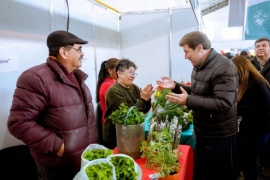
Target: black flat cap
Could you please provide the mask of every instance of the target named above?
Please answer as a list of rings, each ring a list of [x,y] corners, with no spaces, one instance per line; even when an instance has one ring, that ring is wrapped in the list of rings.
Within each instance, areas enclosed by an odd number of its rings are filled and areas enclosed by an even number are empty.
[[[61,46],[65,45],[76,44],[86,44],[89,42],[84,40],[83,40],[71,33],[63,30],[57,30],[59,31],[55,31],[48,35],[47,40],[47,44],[48,48],[52,48]]]

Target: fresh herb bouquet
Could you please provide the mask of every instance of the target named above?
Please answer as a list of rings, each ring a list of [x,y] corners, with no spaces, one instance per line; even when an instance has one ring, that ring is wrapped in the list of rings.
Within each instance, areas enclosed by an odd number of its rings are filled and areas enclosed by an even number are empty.
[[[142,173],[140,168],[134,161],[131,157],[123,154],[114,154],[116,155],[111,155],[106,158],[115,166],[116,178],[118,180],[118,179],[121,180],[141,180]]]
[[[180,105],[175,103],[171,103],[166,100],[165,96],[172,91],[169,89],[163,89],[159,87],[158,87],[156,92],[154,94],[154,102],[152,103],[152,107],[153,113],[150,122],[149,127],[150,125],[148,136],[148,140],[152,140],[154,138],[153,133],[154,132],[162,132],[165,127],[169,129],[169,131],[171,134],[171,139],[170,139],[174,149],[176,149],[177,148],[180,141],[180,137],[182,129],[183,130],[188,129],[193,120],[192,110],[190,110],[185,106]]]
[[[112,155],[113,154],[113,150],[109,149],[106,147],[102,145],[98,144],[89,144],[89,145],[83,152],[81,156],[81,167],[85,166],[88,162],[94,160],[102,158],[106,158],[108,155]]]
[[[122,154],[113,154],[113,150],[109,149],[102,145],[98,144],[90,144],[83,152],[81,156],[82,161],[81,162],[81,169],[76,175],[73,180],[115,180],[122,179],[137,180],[141,180],[142,172],[140,168],[136,162],[130,156]]]
[[[89,166],[86,166],[85,169],[85,174],[86,174],[88,179],[91,180],[99,179],[106,180],[110,180],[114,179],[115,174],[114,176],[113,169],[114,171],[112,164],[109,163],[109,162],[97,160],[95,161],[100,161],[99,163],[89,164]]]
[[[110,149],[97,149],[89,150],[91,149],[86,149],[86,151],[82,154],[84,155],[82,155],[84,159],[89,160],[89,161],[101,158],[105,158],[109,155],[112,155],[113,153],[114,152]]]
[[[145,118],[145,114],[144,113],[139,111],[135,106],[131,107],[126,106],[124,103],[121,103],[118,109],[112,112],[112,114],[108,117],[113,120],[112,121],[113,124],[126,125],[134,125],[139,124],[143,122],[144,122]]]

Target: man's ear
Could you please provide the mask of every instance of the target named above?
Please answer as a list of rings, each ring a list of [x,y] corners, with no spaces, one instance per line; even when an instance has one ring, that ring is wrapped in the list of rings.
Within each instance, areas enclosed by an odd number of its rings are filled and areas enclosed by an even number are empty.
[[[198,44],[197,47],[198,51],[203,50],[203,48],[202,44]]]
[[[62,58],[66,59],[67,57],[67,53],[68,53],[66,49],[63,47],[62,46],[59,50],[59,56],[60,54]]]

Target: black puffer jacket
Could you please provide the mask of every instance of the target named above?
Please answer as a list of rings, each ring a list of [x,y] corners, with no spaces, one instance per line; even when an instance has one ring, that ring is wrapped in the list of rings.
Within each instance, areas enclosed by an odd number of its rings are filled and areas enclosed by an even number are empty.
[[[261,71],[259,63],[256,57],[254,57],[251,61],[251,62],[258,71],[260,71],[260,72],[265,79],[270,83],[270,59],[267,61],[266,62],[262,70]]]
[[[31,153],[35,160],[41,164],[48,166],[59,166],[63,165],[72,167],[76,170],[80,170],[81,156],[84,149],[91,143],[97,143],[97,130],[95,122],[91,93],[84,82],[88,75],[78,69],[74,73],[81,87],[82,96],[80,96],[80,91],[66,76],[58,64],[54,61],[48,59],[46,63],[33,67],[22,73],[17,82],[17,87],[14,94],[13,102],[8,120],[8,128],[10,133],[30,147]],[[58,158],[57,153],[62,143],[64,143],[65,148],[63,157]]]
[[[237,133],[238,128],[237,119],[237,73],[235,68],[233,64],[230,60],[218,53],[213,49],[211,49],[211,53],[200,67],[194,67],[191,78],[191,88],[187,87],[184,87],[190,95],[188,96],[187,103],[187,107],[193,110],[194,122],[194,127],[196,135],[213,138],[217,138],[228,137]],[[177,84],[173,92],[180,92],[179,88],[180,84]]]
[[[254,136],[269,133],[270,121],[270,90],[269,88],[262,80],[258,79],[250,79],[248,87],[243,95],[241,99],[238,103],[238,116],[242,116],[240,126],[240,132]]]

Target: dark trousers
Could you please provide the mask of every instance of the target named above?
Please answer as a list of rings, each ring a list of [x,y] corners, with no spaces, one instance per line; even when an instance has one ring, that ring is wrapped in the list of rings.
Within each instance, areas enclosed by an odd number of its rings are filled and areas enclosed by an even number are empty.
[[[265,137],[265,139],[263,139],[267,142],[265,142],[265,146],[263,147],[262,151],[259,156],[259,177],[262,179],[269,180],[270,178],[270,133],[268,133]]]
[[[242,132],[240,131],[237,135],[237,155],[235,168],[236,172],[236,178],[238,177],[241,171],[242,171],[245,178],[245,180],[256,180],[259,174],[258,162],[258,158],[261,153],[263,148],[264,148],[266,143],[267,143],[268,135],[256,135],[254,132],[253,134],[249,132],[249,133]]]
[[[258,171],[257,164],[258,152],[256,152],[257,146],[256,140],[256,136],[255,135],[253,136],[242,133],[238,133],[237,136],[237,154],[235,170],[236,170],[236,177],[238,177],[241,171],[243,172],[245,179],[249,180],[256,180],[257,178]]]
[[[78,171],[79,170],[75,170],[69,167],[47,167],[36,163],[37,172],[38,176],[38,180],[73,180]]]
[[[267,142],[262,150],[262,151],[259,158],[260,158],[260,166],[263,167],[270,167],[270,133],[269,133],[266,135],[264,140],[267,141]]]
[[[234,174],[234,167],[236,148],[236,135],[226,138],[211,138],[196,136],[196,148],[195,152],[194,171],[193,180],[233,180]]]

